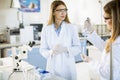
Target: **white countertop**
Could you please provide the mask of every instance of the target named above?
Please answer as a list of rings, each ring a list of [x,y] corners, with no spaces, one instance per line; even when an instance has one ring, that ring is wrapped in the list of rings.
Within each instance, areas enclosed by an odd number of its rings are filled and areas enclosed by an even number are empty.
[[[20,44],[15,44],[3,43],[4,44],[0,44],[0,49],[4,48],[8,48],[17,46],[21,46],[23,44],[18,43]]]
[[[1,44],[0,45],[0,49],[4,48],[8,48],[21,46],[25,44],[21,43],[13,43],[15,44],[7,43],[3,43]],[[39,46],[40,45],[40,41],[35,41],[35,46]],[[27,44],[27,43],[26,42],[26,44]]]
[[[9,48],[13,47],[17,47],[23,45],[23,43],[12,43],[14,44],[8,43],[3,43],[1,44],[0,45],[0,49]],[[40,45],[40,41],[35,41],[35,45],[38,46]],[[86,40],[86,37],[81,37],[78,39],[82,40]]]
[[[0,65],[0,80],[8,80],[9,77],[10,75],[10,79],[9,80],[37,80],[41,80],[38,75],[40,74],[38,73],[36,73],[35,69],[34,71],[34,66],[31,65],[27,62],[22,60],[21,64],[21,68],[23,69],[22,73],[20,70],[20,72],[16,72],[12,73],[13,71],[13,61],[12,63],[13,59],[11,57],[8,57],[4,58],[0,58],[0,60],[4,61],[3,62],[3,65]],[[50,75],[46,75],[45,78],[44,76],[45,80],[66,80],[62,78],[55,75],[48,74]]]
[[[10,74],[12,74],[13,71],[13,59],[11,57],[6,57],[6,58],[0,58],[0,61],[2,61],[3,64],[2,65],[0,65],[0,70],[1,71],[0,73],[2,77],[2,80],[8,80],[9,76],[10,76]],[[31,65],[30,64],[24,61],[21,62],[21,64],[24,70],[29,71],[33,70],[33,66]],[[16,80],[22,80],[20,78],[22,78],[23,75],[23,72],[16,72],[20,74],[17,74],[17,75],[16,74],[13,74],[11,77],[13,77],[14,76],[14,78],[18,78],[18,79],[16,79]],[[10,80],[15,80],[15,79],[10,79]],[[17,76],[17,75],[21,75],[21,76]],[[0,80],[1,80],[1,77]],[[14,72],[15,73],[15,72]],[[16,75],[16,76],[15,75]]]

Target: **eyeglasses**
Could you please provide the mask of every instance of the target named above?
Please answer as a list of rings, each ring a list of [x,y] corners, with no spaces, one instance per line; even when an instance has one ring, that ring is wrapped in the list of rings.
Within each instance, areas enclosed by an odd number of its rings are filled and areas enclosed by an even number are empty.
[[[67,12],[69,10],[67,9],[59,9],[54,11],[61,12]]]
[[[105,21],[106,20],[112,19],[109,17],[104,17]]]

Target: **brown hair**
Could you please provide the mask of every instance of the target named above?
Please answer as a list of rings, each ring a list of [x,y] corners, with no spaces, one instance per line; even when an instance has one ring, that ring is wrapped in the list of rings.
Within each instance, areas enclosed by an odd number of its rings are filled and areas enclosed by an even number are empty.
[[[55,22],[55,20],[53,14],[53,13],[59,5],[63,5],[67,8],[66,4],[62,1],[60,0],[56,0],[52,2],[50,10],[50,14],[48,22],[48,25],[50,25]],[[67,22],[70,23],[68,16],[68,15],[67,13],[65,20],[63,20]]]
[[[114,0],[112,1],[111,1],[104,6],[104,10],[106,14],[107,12],[111,17],[112,21],[112,25],[111,36],[106,45],[106,49],[105,47],[107,54],[110,50],[110,47],[111,45],[115,40],[119,35],[120,37],[120,0]]]

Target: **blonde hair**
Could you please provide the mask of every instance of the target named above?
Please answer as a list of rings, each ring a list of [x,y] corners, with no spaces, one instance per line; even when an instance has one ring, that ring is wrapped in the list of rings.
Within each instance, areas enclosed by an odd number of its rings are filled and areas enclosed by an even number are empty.
[[[52,2],[50,10],[50,14],[48,22],[48,25],[50,25],[55,22],[55,16],[54,18],[53,13],[59,5],[64,5],[67,9],[67,7],[63,1],[59,0],[56,0]],[[68,16],[68,15],[67,13],[65,20],[63,20],[67,22],[70,23]]]
[[[114,0],[112,1],[111,1],[104,6],[104,10],[106,14],[107,13],[111,16],[112,22],[112,27],[111,36],[108,40],[107,45],[106,43],[106,48],[105,48],[107,53],[110,52],[110,47],[111,45],[115,40],[119,35],[120,37],[120,0]]]

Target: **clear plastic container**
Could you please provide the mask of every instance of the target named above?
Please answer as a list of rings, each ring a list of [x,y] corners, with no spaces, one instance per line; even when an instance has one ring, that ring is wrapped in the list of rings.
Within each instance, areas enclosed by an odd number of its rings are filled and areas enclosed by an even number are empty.
[[[47,71],[39,68],[40,67],[36,67],[35,69],[37,72],[37,74],[38,72],[40,76],[40,80],[66,80],[62,78],[50,73],[50,72]]]
[[[43,79],[49,72],[45,70],[38,68],[40,67],[35,67],[35,72],[40,78],[40,80],[44,80]]]

